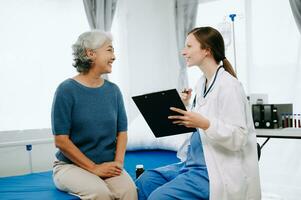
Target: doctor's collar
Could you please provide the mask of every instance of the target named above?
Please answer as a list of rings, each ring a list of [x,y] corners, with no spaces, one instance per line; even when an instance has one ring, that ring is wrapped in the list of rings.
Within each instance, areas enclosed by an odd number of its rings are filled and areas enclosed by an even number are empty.
[[[219,65],[219,66],[216,71],[214,75],[214,77],[207,91],[206,88],[206,84],[207,78],[206,80],[205,76],[203,76],[205,80],[204,87],[203,98],[205,98],[212,88],[215,82],[219,71],[224,71],[223,65]],[[196,102],[197,96],[195,96],[195,97],[192,104],[192,108],[194,108],[196,106]]]
[[[218,73],[220,70],[221,69],[223,68],[223,65],[219,65],[214,75],[214,77],[211,82],[208,88],[208,90],[206,89],[207,79],[205,79],[204,90],[203,95],[204,99],[210,91],[214,84],[216,80]]]

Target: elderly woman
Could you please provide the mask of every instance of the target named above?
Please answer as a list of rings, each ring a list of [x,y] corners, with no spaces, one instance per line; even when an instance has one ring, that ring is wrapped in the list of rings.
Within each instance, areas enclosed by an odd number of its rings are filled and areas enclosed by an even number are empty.
[[[137,199],[136,187],[128,174],[123,168],[124,158],[127,140],[127,119],[122,96],[118,86],[102,78],[101,75],[112,72],[112,64],[115,58],[111,35],[98,30],[82,33],[76,42],[73,46],[74,66],[79,73],[75,77],[67,79],[60,84],[57,89],[54,97],[51,116],[52,128],[55,140],[55,145],[59,150],[56,154],[57,159],[54,163],[53,176],[54,182],[57,188],[61,190],[75,195],[83,199],[93,199],[110,200],[114,199],[133,200]]]

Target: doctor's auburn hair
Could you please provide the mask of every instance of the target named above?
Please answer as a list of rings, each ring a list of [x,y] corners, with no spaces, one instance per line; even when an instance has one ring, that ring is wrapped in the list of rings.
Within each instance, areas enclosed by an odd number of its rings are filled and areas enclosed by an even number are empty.
[[[201,46],[202,49],[206,49],[210,50],[211,53],[215,60],[217,64],[221,62],[222,60],[223,64],[224,69],[234,77],[237,78],[236,74],[233,68],[230,63],[225,57],[225,47],[223,38],[221,34],[215,29],[211,27],[197,27],[199,28],[195,28],[188,33],[189,36],[189,34],[193,34],[198,41],[200,42]]]

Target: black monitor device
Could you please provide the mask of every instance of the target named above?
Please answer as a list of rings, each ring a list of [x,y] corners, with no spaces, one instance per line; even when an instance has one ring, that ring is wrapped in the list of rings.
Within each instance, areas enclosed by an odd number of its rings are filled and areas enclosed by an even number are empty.
[[[259,104],[255,104],[253,105],[252,106],[252,112],[254,124],[255,128],[262,128],[263,126],[263,118],[262,114],[263,116],[262,112],[263,108],[262,108],[263,106]]]
[[[168,119],[168,116],[175,115],[182,115],[169,109],[173,107],[179,108],[183,110],[187,110],[186,109],[176,89],[172,89],[170,90],[161,91],[137,96],[133,96],[132,98],[148,125],[156,137],[161,137],[180,134],[184,133],[193,132],[197,130],[194,128],[188,128],[183,125],[173,124],[171,119]]]
[[[292,119],[293,109],[293,104],[253,104],[252,107],[252,112],[254,124],[255,128],[265,128],[270,129],[282,127],[282,128],[291,127],[292,127],[292,124],[288,119],[287,123],[285,119],[291,117]]]

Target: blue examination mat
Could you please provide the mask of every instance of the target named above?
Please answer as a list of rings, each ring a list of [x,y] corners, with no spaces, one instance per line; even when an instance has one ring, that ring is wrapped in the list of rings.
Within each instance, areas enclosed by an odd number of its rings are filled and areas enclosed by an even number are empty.
[[[20,199],[25,200],[61,200],[59,199],[66,200],[80,199],[77,197],[57,190],[53,182],[52,177],[52,171],[46,171],[48,172],[34,173],[26,175],[8,177],[0,178],[0,199],[7,200],[16,200]],[[150,169],[158,167],[177,162],[180,160],[176,156],[176,152],[172,151],[160,150],[140,150],[138,151],[128,151],[126,154],[125,163],[124,167],[133,179],[134,180],[136,179],[135,174],[135,168],[137,164],[143,164],[145,169]]]

